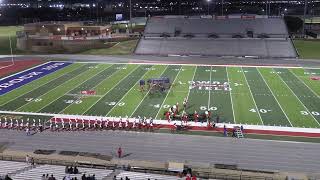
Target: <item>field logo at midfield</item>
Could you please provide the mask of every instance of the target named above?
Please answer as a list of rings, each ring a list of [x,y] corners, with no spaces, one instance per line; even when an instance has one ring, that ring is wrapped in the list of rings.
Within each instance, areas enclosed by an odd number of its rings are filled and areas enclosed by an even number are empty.
[[[226,91],[230,91],[231,89],[228,82],[223,82],[215,81],[209,82],[211,81],[189,81],[189,89],[207,90],[217,90],[217,91],[221,90]]]
[[[0,95],[2,95],[35,80],[54,72],[67,66],[73,63],[65,62],[49,62],[42,65],[33,68],[28,70],[0,80]]]

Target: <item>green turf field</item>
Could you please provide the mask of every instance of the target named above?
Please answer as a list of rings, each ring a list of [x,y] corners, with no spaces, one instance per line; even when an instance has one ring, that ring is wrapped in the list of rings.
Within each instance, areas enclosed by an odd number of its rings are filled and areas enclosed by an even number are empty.
[[[64,68],[12,91],[0,97],[0,110],[28,112],[53,113],[102,116],[128,116],[132,117],[143,116],[164,119],[164,112],[170,107],[178,102],[182,106],[183,99],[188,97],[189,103],[186,111],[191,114],[196,110],[200,113],[210,109],[214,117],[220,115],[220,122],[250,124],[320,128],[320,81],[310,80],[310,76],[320,76],[320,69],[282,68],[238,67],[197,66],[177,65],[152,65],[75,63]],[[140,79],[148,79],[158,77],[169,77],[172,83],[171,87],[168,91],[151,93],[150,91],[140,92],[138,83]],[[79,91],[93,90],[97,93],[93,95],[81,95]]]
[[[320,53],[319,49],[320,45],[320,41],[318,40],[293,40],[294,44],[299,54],[300,59],[301,58],[312,59],[320,59]]]
[[[16,31],[18,31],[22,30],[22,27],[20,26],[0,26],[0,54],[9,54],[11,53],[10,48],[10,44],[9,37],[11,37],[11,41],[13,49],[13,53],[16,53]]]

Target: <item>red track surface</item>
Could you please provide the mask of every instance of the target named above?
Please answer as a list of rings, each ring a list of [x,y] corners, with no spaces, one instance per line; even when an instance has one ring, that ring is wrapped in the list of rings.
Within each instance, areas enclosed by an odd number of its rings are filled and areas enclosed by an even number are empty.
[[[0,61],[0,77],[6,76],[17,72],[21,71],[39,64],[43,62],[43,61],[38,59],[34,59],[32,60],[23,60],[15,61],[15,64],[11,66],[10,65],[12,64],[11,61]],[[7,66],[9,67],[6,67]]]

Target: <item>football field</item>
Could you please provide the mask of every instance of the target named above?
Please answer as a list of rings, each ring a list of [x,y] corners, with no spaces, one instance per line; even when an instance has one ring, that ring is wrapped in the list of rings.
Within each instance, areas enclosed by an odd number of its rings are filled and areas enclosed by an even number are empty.
[[[263,67],[249,67],[173,65],[138,64],[106,64],[84,63],[74,63],[22,86],[0,96],[0,111],[31,112],[58,114],[87,115],[112,117],[125,116],[133,117],[144,116],[159,119],[165,119],[164,113],[172,106],[178,102],[181,110],[184,98],[188,98],[188,105],[185,111],[190,114],[195,112],[202,113],[208,110],[212,115],[214,121],[216,116],[220,116],[220,122],[236,124],[245,124],[320,128],[320,80],[315,79],[320,76],[320,69],[294,68],[279,67],[275,68]],[[168,77],[172,84],[170,88],[163,92],[140,91],[139,81],[160,77]],[[83,93],[83,91],[95,93]]]

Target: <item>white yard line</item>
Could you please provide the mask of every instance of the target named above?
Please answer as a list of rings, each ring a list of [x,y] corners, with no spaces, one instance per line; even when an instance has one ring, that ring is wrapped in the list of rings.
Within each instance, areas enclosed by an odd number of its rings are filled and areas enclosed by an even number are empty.
[[[298,97],[293,91],[282,78],[278,73],[274,73],[278,75],[281,80],[288,88],[292,93],[299,101],[307,111],[313,118],[318,125],[320,126],[320,124],[315,118],[313,115],[308,109],[302,102]]]
[[[41,98],[51,92],[56,90],[58,88],[67,84],[67,82],[68,82],[78,77],[79,76],[84,75],[82,74],[88,71],[85,71],[79,74],[64,82],[58,86],[57,86],[49,91],[48,91],[37,98]],[[29,102],[18,108],[15,110],[19,110],[24,107],[34,102],[31,102],[33,101]],[[83,67],[82,65],[81,67]]]
[[[1,106],[6,104],[24,95],[29,93],[30,92],[35,90],[53,81],[69,73],[70,73],[79,68],[83,66],[81,66],[69,72],[61,74],[61,75],[49,81],[38,87],[34,88],[29,91],[25,92],[22,94],[12,99],[9,100],[11,101],[6,101],[5,103],[1,104],[0,105]],[[38,80],[42,79],[40,78],[38,79],[36,80]],[[46,76],[42,77],[43,78]],[[57,70],[56,72],[58,72]],[[25,85],[27,85],[26,83]],[[17,89],[19,89],[18,87]]]
[[[172,85],[174,84],[177,79],[177,78],[182,70],[182,66],[183,67],[182,65],[174,80],[169,90],[166,95],[166,96],[161,105],[155,117],[156,118],[157,118],[161,110],[163,105],[167,98],[172,89]]]
[[[286,117],[291,126],[293,127],[293,126],[289,118],[283,109],[281,105],[277,99],[277,98],[274,94],[272,90],[269,86],[265,79],[261,73],[258,68],[256,68],[263,80],[272,94],[279,106]]]
[[[191,89],[190,88],[190,83],[188,87],[187,101],[188,102],[189,101],[189,97]],[[194,71],[193,76],[191,81],[194,81],[194,78],[198,67],[197,65]],[[177,92],[176,90],[175,92]],[[188,82],[187,81],[187,83],[188,83]]]
[[[211,88],[213,87],[210,87],[209,90],[209,95],[208,100],[207,109],[209,112],[210,107],[211,93]],[[210,79],[209,77],[210,83],[209,84],[213,83],[212,82],[211,79],[212,81],[212,66],[210,66]]]
[[[95,103],[88,108],[84,111],[83,111],[82,115],[85,113],[95,105],[104,97],[112,90],[125,79],[133,72],[139,67],[141,66],[137,66],[136,68],[132,68],[134,69],[132,70],[124,77],[109,90],[104,94],[102,94],[104,95],[95,102],[97,103]]]
[[[229,80],[228,70],[226,66],[227,80],[228,78],[229,89],[230,89],[229,92],[231,103],[233,115],[234,123],[236,123],[236,119],[234,111],[233,98],[232,100],[231,89],[232,91],[230,79]]]
[[[103,80],[92,88],[93,89],[94,89],[106,80],[109,79],[120,70],[120,68],[118,69],[114,72],[106,79]],[[62,112],[72,105],[71,103],[70,105],[69,105],[59,112],[60,114]],[[91,96],[100,97],[101,98],[105,95],[89,95]],[[112,65],[108,68],[106,69],[108,69],[112,67]]]
[[[50,105],[63,96],[66,95],[73,90],[79,87],[88,81],[92,78],[94,77],[103,71],[111,67],[110,65],[109,67],[105,68],[100,71],[98,71],[98,73],[85,81],[79,84],[69,91],[68,92],[61,95],[52,101],[47,104],[42,108],[39,110],[39,112],[43,109]]]
[[[320,98],[320,96],[315,92],[314,91],[313,89],[312,89],[306,84],[305,83],[302,79],[293,72],[292,73],[289,69],[289,72],[293,74],[298,80],[299,78],[299,82],[300,81],[313,93],[316,97]]]
[[[149,94],[150,90],[150,88],[146,94],[145,94],[143,98],[140,102],[136,107],[132,113],[129,117],[133,117],[132,116],[141,104],[147,96]],[[162,76],[165,71],[169,66],[167,66],[162,72],[161,74]]]
[[[251,96],[253,100],[258,114],[262,124],[264,125],[264,124],[261,117],[260,112],[260,111],[257,106],[256,102],[254,98],[250,87],[245,74],[243,69],[241,66],[241,70],[243,74],[246,81],[246,83],[249,89]]]

